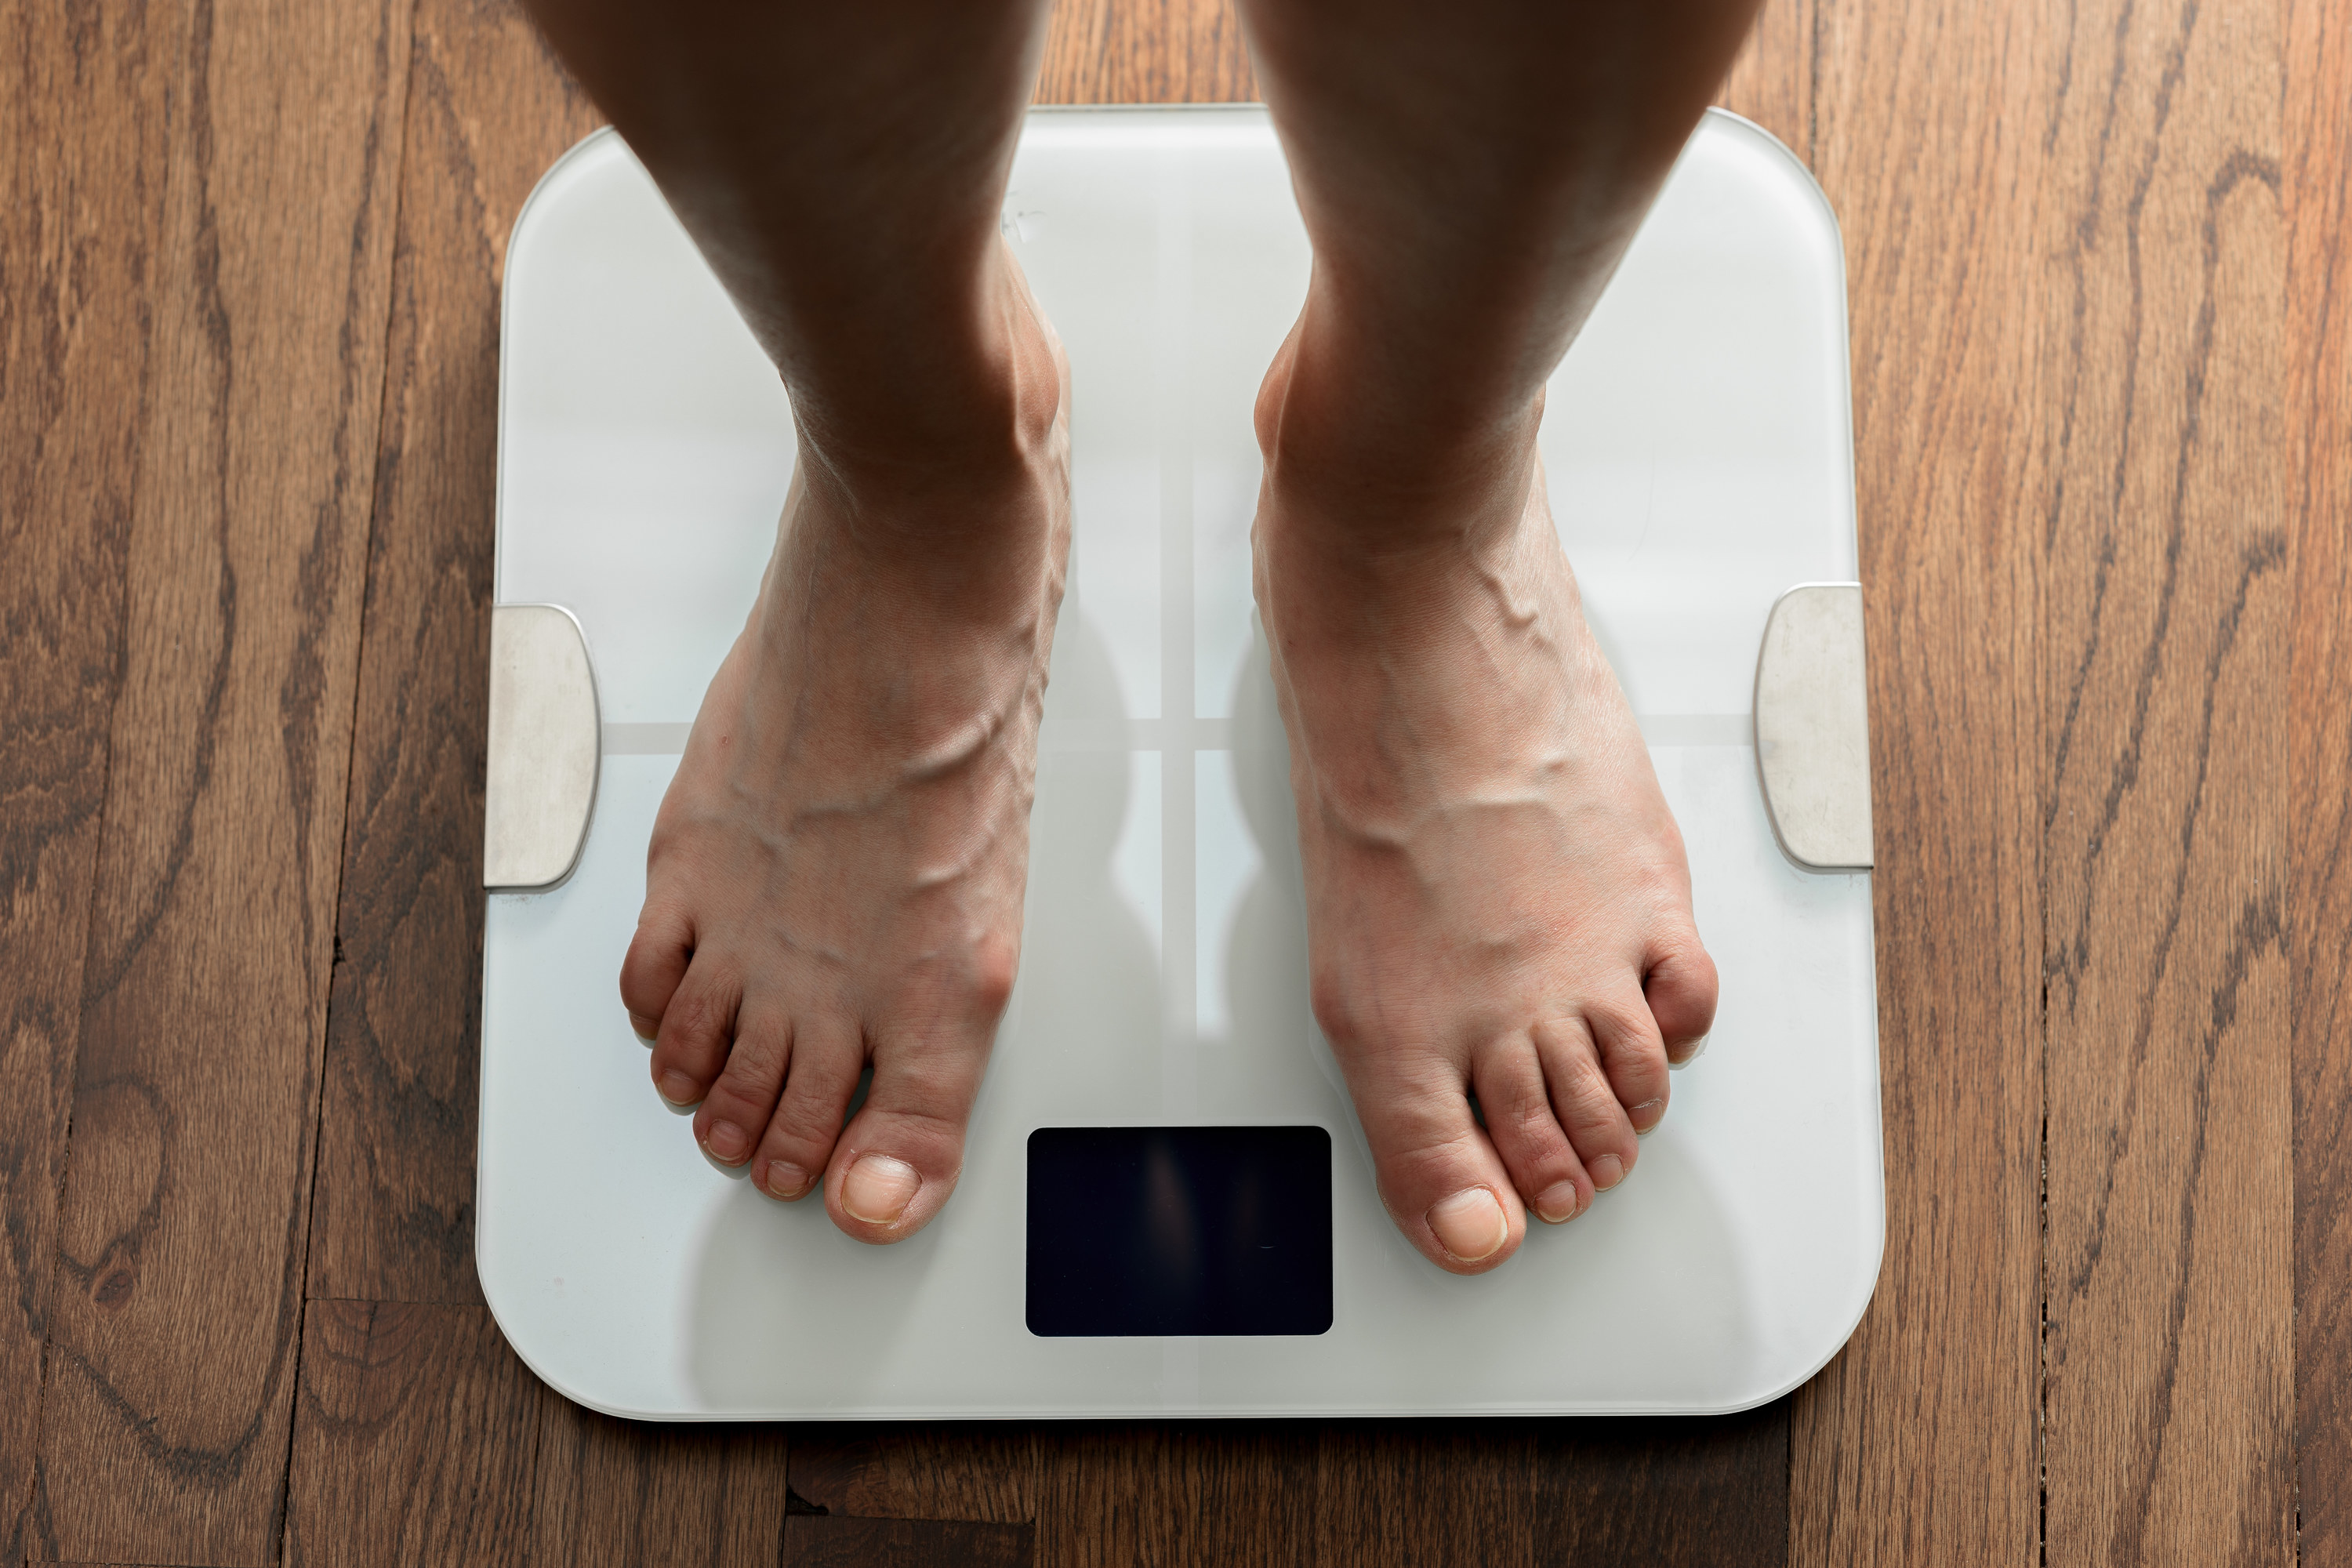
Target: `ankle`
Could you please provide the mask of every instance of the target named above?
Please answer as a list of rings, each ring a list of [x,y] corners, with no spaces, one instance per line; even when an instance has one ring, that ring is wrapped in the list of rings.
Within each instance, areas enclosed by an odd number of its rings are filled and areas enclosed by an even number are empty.
[[[1365,560],[1418,558],[1432,550],[1498,542],[1515,530],[1533,479],[1543,392],[1510,401],[1456,402],[1397,395],[1381,382],[1349,370],[1302,345],[1303,328],[1279,353],[1261,389],[1255,415],[1273,517],[1286,533],[1326,540]]]
[[[903,529],[974,524],[1028,496],[1066,467],[1065,395],[1059,345],[1008,259],[984,278],[969,342],[941,349],[929,363],[844,393],[826,388],[795,387],[793,406],[802,467],[811,485],[830,490],[846,517]],[[1034,510],[1014,503],[1013,513]]]

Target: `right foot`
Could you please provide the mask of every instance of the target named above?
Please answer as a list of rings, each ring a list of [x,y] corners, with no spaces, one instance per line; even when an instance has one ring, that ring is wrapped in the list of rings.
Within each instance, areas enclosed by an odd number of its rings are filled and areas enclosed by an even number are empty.
[[[952,462],[925,452],[901,462],[820,449],[805,430],[775,550],[749,622],[710,685],[651,835],[646,901],[621,973],[621,993],[638,1033],[655,1040],[651,1073],[665,1100],[698,1107],[692,1131],[708,1153],[784,1201],[822,1189],[834,1223],[855,1238],[887,1243],[914,1233],[936,1213],[959,1178],[966,1123],[1017,967],[1038,725],[1069,537],[1067,363],[1008,254],[1000,250],[991,282],[1008,380],[1007,417]],[[843,1123],[862,1069],[874,1078],[856,1118]]]

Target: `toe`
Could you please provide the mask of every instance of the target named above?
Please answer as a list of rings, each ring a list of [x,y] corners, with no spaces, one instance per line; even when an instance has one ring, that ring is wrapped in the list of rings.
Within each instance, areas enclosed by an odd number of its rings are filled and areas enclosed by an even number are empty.
[[[694,1119],[695,1135],[713,1158],[731,1167],[746,1163],[772,1118],[783,1083],[792,1046],[791,1024],[786,1017],[747,1002],[737,1020],[733,1044],[724,1068],[711,1086]]]
[[[1637,995],[1619,1006],[1590,1010],[1587,1016],[1604,1077],[1637,1134],[1654,1131],[1664,1116],[1671,1090],[1668,1058],[1651,1014]]]
[[[1713,1024],[1717,1004],[1717,976],[1716,967],[1693,931],[1685,931],[1654,948],[1643,983],[1646,1001],[1669,1060],[1678,1066],[1696,1055]]]
[[[682,910],[649,901],[641,911],[639,923],[623,961],[619,991],[636,1034],[649,1041],[656,1038],[668,1005],[688,970],[694,945],[693,925]]]
[[[804,1022],[796,1026],[783,1089],[751,1167],[755,1182],[771,1196],[789,1201],[802,1197],[817,1185],[829,1163],[864,1063],[863,1039],[855,1019],[832,1024]]]
[[[1460,1275],[1486,1272],[1508,1258],[1524,1237],[1524,1208],[1510,1173],[1471,1113],[1465,1072],[1433,1055],[1425,1066],[1350,1084],[1374,1162],[1382,1202],[1403,1234],[1437,1266]]]
[[[1605,1191],[1621,1182],[1635,1163],[1638,1146],[1634,1130],[1602,1069],[1591,1032],[1580,1017],[1540,1025],[1535,1032],[1536,1049],[1542,1062],[1553,1110],[1597,1192]]]
[[[667,1001],[649,1068],[657,1090],[673,1105],[685,1106],[700,1103],[727,1063],[734,1037],[740,991],[722,978],[719,963],[709,959],[701,967],[692,968]]]
[[[1495,1043],[1475,1059],[1473,1074],[1486,1130],[1527,1206],[1546,1223],[1559,1224],[1573,1218],[1589,1205],[1592,1188],[1581,1163],[1553,1111],[1542,1068],[1530,1037],[1517,1035]]]
[[[866,1102],[836,1138],[826,1175],[827,1208],[838,1227],[854,1238],[875,1243],[895,1242],[919,1230],[946,1201],[961,1173],[966,1125],[986,1061],[988,1040],[984,1035],[976,1039],[877,1038],[873,1052],[874,1074]]]

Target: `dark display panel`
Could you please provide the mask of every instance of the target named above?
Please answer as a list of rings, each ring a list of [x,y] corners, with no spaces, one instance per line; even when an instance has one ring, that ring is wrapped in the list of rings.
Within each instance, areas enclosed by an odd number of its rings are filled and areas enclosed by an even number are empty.
[[[1026,1321],[1041,1336],[1320,1334],[1332,1320],[1331,1144],[1326,1130],[1312,1126],[1265,1127],[1048,1128],[1033,1131],[1028,1145]]]

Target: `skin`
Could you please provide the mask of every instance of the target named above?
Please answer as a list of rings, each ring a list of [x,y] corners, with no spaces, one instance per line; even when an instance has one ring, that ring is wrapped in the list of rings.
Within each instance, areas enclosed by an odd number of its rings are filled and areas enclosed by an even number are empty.
[[[1694,927],[1684,849],[1617,682],[1587,630],[1534,454],[1542,386],[1601,292],[1746,30],[1755,0],[1416,5],[1399,0],[1247,0],[1243,21],[1316,250],[1308,301],[1262,387],[1255,417],[1266,464],[1255,532],[1255,585],[1294,757],[1316,1013],[1348,1078],[1397,1226],[1439,1268],[1480,1273],[1516,1251],[1528,1215],[1564,1223],[1628,1173],[1667,1103],[1666,1065],[1695,1051],[1715,1013],[1716,976]],[[875,8],[718,0],[531,0],[540,26],[650,170],[773,360],[792,396],[800,468],[753,615],[709,690],[649,847],[646,900],[620,980],[660,1093],[689,1105],[702,1146],[787,1202],[818,1193],[845,1233],[875,1243],[912,1235],[944,1204],[960,1173],[964,1127],[1017,966],[1035,741],[1069,535],[1067,366],[995,230],[1005,179],[1043,34],[1042,9],[1003,0],[902,0]],[[861,1068],[872,1065],[868,1100],[843,1124]]]

